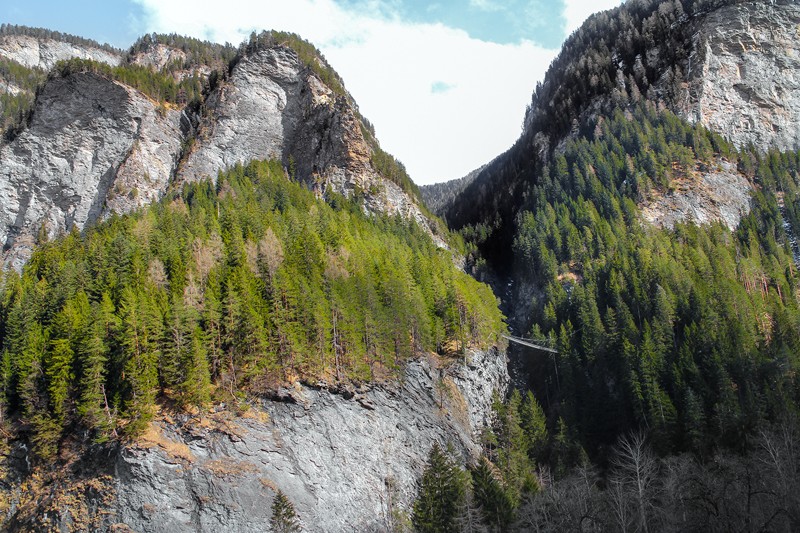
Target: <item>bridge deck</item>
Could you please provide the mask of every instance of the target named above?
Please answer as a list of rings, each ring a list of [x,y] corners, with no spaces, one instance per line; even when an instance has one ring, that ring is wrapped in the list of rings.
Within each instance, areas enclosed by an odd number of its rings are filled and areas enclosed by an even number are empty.
[[[518,344],[544,351],[556,354],[559,352],[552,348],[538,344],[526,339],[506,335],[502,335],[507,339]]]

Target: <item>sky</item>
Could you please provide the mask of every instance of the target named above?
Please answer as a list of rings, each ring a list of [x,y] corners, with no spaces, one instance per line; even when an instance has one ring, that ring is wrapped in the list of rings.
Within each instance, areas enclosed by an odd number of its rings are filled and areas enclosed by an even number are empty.
[[[537,81],[541,80],[564,39],[592,13],[617,6],[620,0],[335,0],[1,0],[0,22],[47,28],[127,48],[142,34],[151,32],[183,34],[217,42],[239,43],[253,31],[273,29],[294,32],[315,44],[342,78],[364,116],[373,124],[382,147],[403,162],[415,183],[424,184],[459,178],[507,150],[520,135],[525,111]]]

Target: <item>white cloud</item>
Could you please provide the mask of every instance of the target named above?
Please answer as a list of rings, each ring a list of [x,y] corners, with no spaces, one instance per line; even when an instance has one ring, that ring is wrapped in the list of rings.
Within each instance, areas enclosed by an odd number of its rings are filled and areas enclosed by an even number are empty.
[[[527,42],[513,45],[503,45],[472,39],[465,32],[436,24],[413,24],[377,15],[374,10],[347,11],[330,0],[266,0],[254,5],[246,0],[213,1],[209,0],[136,0],[146,9],[145,31],[175,32],[220,42],[240,43],[252,30],[273,29],[295,32],[314,43],[343,78],[346,86],[358,103],[361,111],[374,125],[382,146],[405,164],[412,178],[420,184],[460,177],[508,149],[520,134],[524,112],[536,82],[540,80],[556,52]],[[432,87],[445,80],[448,91],[431,91]]]
[[[581,26],[582,24],[591,14],[613,8],[621,4],[621,0],[564,0],[565,7],[564,12],[564,17],[566,21],[566,35],[570,35],[575,30]]]

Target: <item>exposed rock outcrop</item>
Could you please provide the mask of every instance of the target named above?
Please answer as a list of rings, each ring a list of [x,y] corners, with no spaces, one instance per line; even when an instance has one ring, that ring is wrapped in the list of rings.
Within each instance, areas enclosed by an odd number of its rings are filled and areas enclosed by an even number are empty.
[[[302,61],[292,49],[276,45],[240,59],[227,81],[220,83],[208,98],[203,116],[191,116],[155,101],[132,88],[95,74],[76,74],[49,79],[35,104],[32,123],[10,143],[0,146],[0,234],[5,250],[5,262],[19,269],[30,256],[34,238],[43,224],[51,237],[76,225],[79,230],[110,212],[124,213],[159,198],[170,184],[215,177],[220,170],[256,159],[280,159],[299,179],[322,193],[328,188],[348,196],[362,192],[365,206],[370,212],[396,214],[414,219],[444,246],[415,201],[396,184],[380,176],[371,165],[371,149],[361,132],[361,120],[350,97],[332,92]],[[134,57],[133,61],[157,68],[186,57],[182,51],[159,45]],[[191,150],[176,173],[186,138],[194,132],[199,132]],[[43,41],[23,36],[4,36],[5,43],[40,45]],[[46,53],[46,61],[68,55],[74,46],[63,42],[64,48]],[[44,54],[40,49],[18,53],[16,57],[34,64],[33,54]],[[96,50],[95,60],[114,59],[105,50]],[[202,66],[175,75],[208,74]]]
[[[79,230],[110,212],[125,212],[153,201],[160,196],[168,184],[180,154],[182,139],[180,112],[161,107],[134,89],[95,74],[87,73],[53,79],[47,84],[37,100],[32,122],[13,142],[0,146],[0,239],[4,244],[4,261],[18,269],[29,257],[35,236],[44,223],[49,237],[70,230],[74,224]]]
[[[643,218],[652,224],[672,229],[677,222],[692,221],[699,225],[720,221],[733,231],[737,227],[742,217],[750,212],[750,195],[753,185],[727,160],[720,160],[716,168],[700,170],[683,179],[674,179],[673,190],[658,195],[641,206]]]
[[[760,149],[777,148],[781,150],[793,150],[800,147],[800,6],[796,3],[783,3],[755,1],[721,8],[704,17],[693,39],[693,52],[686,67],[689,89],[689,100],[682,111],[686,117],[722,134],[741,147],[751,143]]]
[[[73,58],[88,59],[114,66],[118,65],[123,59],[121,54],[117,54],[103,49],[89,46],[74,44],[58,40],[38,38],[25,35],[2,35],[0,39],[0,55],[17,62],[28,68],[38,68],[49,71],[58,61],[67,60]]]
[[[186,53],[181,50],[167,46],[163,44],[155,44],[146,51],[137,53],[130,59],[130,63],[141,66],[145,66],[157,71],[163,69],[169,65],[176,62],[183,63],[187,57]]]
[[[433,235],[430,223],[413,200],[394,183],[381,177],[370,163],[371,149],[363,136],[360,119],[350,98],[333,92],[304,64],[293,50],[281,46],[262,50],[242,58],[234,68],[229,79],[211,94],[206,103],[208,111],[200,126],[197,141],[177,175],[178,182],[187,182],[214,176],[221,170],[255,159],[280,159],[296,178],[323,193],[328,186],[334,191],[349,196],[357,192],[364,193],[365,205],[372,212],[398,214],[414,219]]]
[[[75,509],[84,509],[86,523],[101,523],[100,530],[150,532],[182,532],[205,531],[248,532],[264,531],[271,515],[271,503],[277,488],[286,494],[297,510],[305,532],[385,531],[392,510],[407,510],[416,495],[416,481],[421,474],[433,442],[450,443],[465,460],[480,455],[479,434],[490,418],[493,391],[503,394],[509,382],[505,355],[495,350],[469,353],[468,363],[456,362],[441,368],[438,360],[424,359],[409,363],[401,381],[360,390],[337,393],[300,386],[280,391],[283,401],[263,401],[261,406],[237,418],[225,410],[198,417],[161,418],[137,445],[128,446],[111,453],[99,453],[94,472],[82,467],[82,475],[112,487],[113,497],[90,501],[84,492],[60,499],[44,495],[39,505],[48,505],[57,527],[74,522]],[[17,515],[15,525],[20,530],[32,524]],[[13,505],[22,496],[14,488],[10,497]],[[24,453],[15,461],[24,469]],[[28,508],[33,521],[42,517]],[[68,489],[84,486],[73,481]],[[54,506],[54,501],[69,502]]]

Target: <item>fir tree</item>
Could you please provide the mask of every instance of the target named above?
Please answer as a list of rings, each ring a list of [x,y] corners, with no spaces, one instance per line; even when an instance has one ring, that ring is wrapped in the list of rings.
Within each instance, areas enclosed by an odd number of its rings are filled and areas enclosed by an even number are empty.
[[[438,443],[434,443],[419,486],[418,495],[413,505],[412,522],[416,530],[423,533],[453,533],[458,531],[458,522],[459,512],[463,505],[468,491],[468,481],[464,473],[455,462],[449,452],[442,450]]]
[[[486,458],[482,457],[475,468],[471,470],[474,499],[479,508],[484,523],[493,531],[507,531],[513,522],[515,505],[504,486],[500,474],[496,469]]]
[[[294,506],[285,494],[280,490],[278,490],[273,500],[271,511],[270,525],[271,529],[274,533],[293,533],[301,531],[299,521]]]

